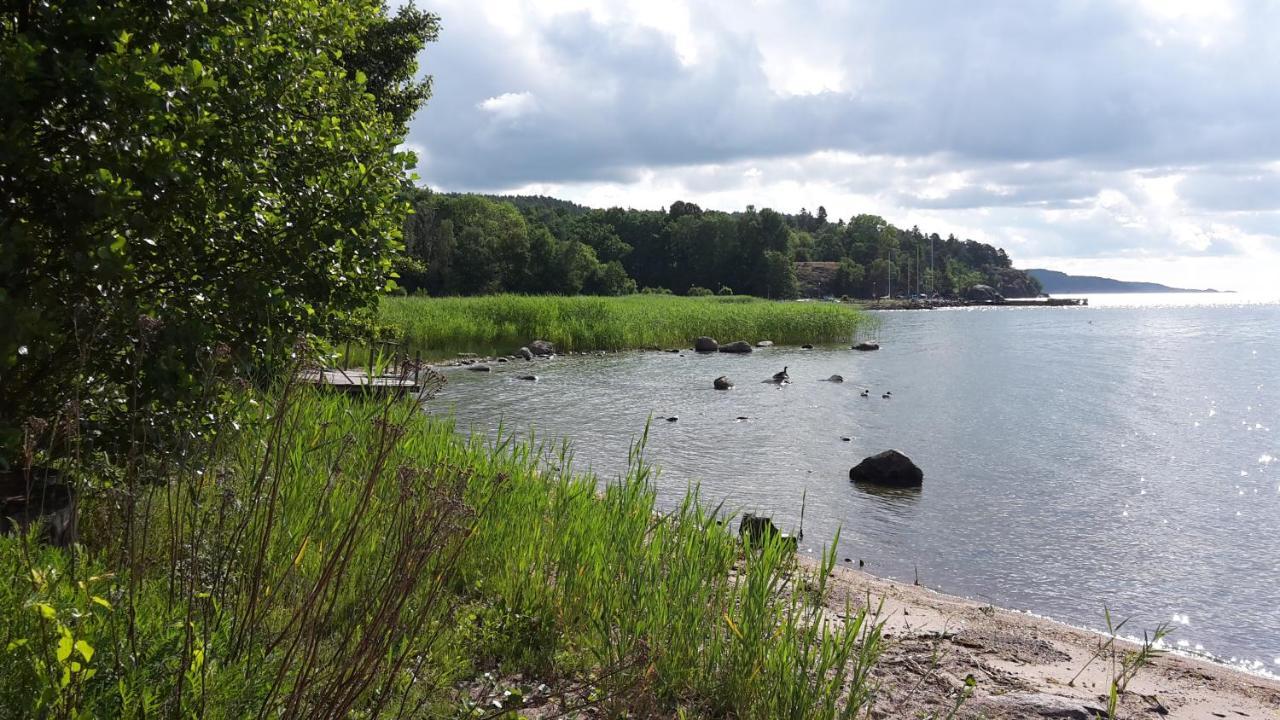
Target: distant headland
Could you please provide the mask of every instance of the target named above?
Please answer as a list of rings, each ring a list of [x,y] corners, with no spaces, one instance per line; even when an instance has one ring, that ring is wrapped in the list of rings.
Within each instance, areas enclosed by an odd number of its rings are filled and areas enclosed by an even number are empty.
[[[1062,272],[1044,269],[1028,269],[1026,273],[1040,282],[1045,293],[1054,294],[1113,293],[1190,293],[1205,292],[1209,293],[1230,292],[1211,289],[1195,289],[1177,288],[1150,282],[1125,281],[1095,276],[1071,275]]]

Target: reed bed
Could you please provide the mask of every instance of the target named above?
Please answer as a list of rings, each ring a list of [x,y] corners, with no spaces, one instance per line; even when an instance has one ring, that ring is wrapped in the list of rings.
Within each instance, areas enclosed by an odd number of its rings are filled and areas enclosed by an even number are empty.
[[[429,357],[445,357],[462,351],[488,355],[511,353],[536,338],[550,341],[563,351],[613,351],[643,348],[688,347],[696,337],[706,335],[723,342],[770,340],[778,344],[847,343],[868,320],[867,316],[847,306],[832,303],[771,301],[742,296],[722,297],[683,297],[660,295],[637,295],[618,297],[499,295],[461,298],[383,298],[380,310],[380,322],[392,328],[408,355],[420,352]]]
[[[82,482],[82,544],[69,549],[45,548],[33,534],[0,537],[0,644],[0,717],[512,717],[530,705],[568,712],[594,705],[610,715],[767,718],[850,718],[870,701],[868,674],[880,650],[880,629],[862,609],[835,621],[821,611],[834,549],[812,577],[797,569],[791,549],[775,538],[748,549],[692,489],[677,509],[658,513],[651,474],[638,442],[628,474],[609,482],[574,472],[567,448],[551,449],[529,440],[462,438],[448,421],[427,417],[414,402],[338,397],[286,386],[261,403],[252,399],[210,440],[170,456],[143,474],[133,462]]]

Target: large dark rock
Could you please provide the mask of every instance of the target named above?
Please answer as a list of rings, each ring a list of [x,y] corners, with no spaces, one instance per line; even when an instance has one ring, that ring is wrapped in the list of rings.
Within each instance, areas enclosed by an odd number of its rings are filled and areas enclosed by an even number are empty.
[[[728,390],[734,387],[734,383],[725,376],[719,376],[713,382],[714,388],[718,390]]]
[[[528,348],[534,356],[549,356],[555,354],[555,348],[553,344],[544,340],[535,340],[528,345]]]
[[[719,351],[723,353],[751,353],[753,350],[751,344],[745,341],[737,341],[719,347]]]
[[[977,284],[972,286],[965,291],[965,295],[966,299],[974,302],[993,303],[1002,303],[1005,298],[994,288],[988,285],[981,284]]]
[[[892,487],[921,487],[923,480],[923,471],[904,454],[896,450],[889,450],[866,458],[849,471],[850,481]]]
[[[709,337],[703,336],[697,338],[694,343],[694,349],[698,352],[715,352],[720,348],[716,340]]]
[[[534,356],[531,350],[527,347],[521,347],[518,352],[518,355],[522,358],[527,361],[532,360]]]
[[[862,341],[852,346],[852,349],[862,351],[875,351],[880,349],[878,342],[872,341]]]

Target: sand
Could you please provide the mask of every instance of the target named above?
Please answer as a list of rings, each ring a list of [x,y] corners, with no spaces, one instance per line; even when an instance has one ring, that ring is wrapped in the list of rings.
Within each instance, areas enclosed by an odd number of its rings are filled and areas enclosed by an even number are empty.
[[[835,568],[827,609],[833,618],[843,618],[847,602],[857,609],[870,601],[873,608],[883,599],[879,619],[885,621],[885,652],[873,676],[880,687],[872,716],[882,718],[946,717],[965,688],[966,675],[977,681],[955,718],[1076,718],[1091,720],[1105,711],[1112,675],[1111,652],[1091,661],[1107,638],[1049,620],[935,592],[923,587],[878,578],[847,567]],[[1280,682],[1194,658],[1167,653],[1139,671],[1122,698],[1118,717],[1183,719],[1260,718],[1280,720]],[[803,560],[809,570],[817,568],[812,561]],[[1124,643],[1121,650],[1133,650],[1136,646]]]

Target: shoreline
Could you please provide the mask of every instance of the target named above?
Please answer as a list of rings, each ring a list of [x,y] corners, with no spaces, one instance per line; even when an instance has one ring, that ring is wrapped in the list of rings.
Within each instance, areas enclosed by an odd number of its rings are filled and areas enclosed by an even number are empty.
[[[1110,655],[1089,662],[1107,636],[1024,612],[1011,610],[897,581],[876,577],[851,567],[834,567],[826,609],[829,619],[842,620],[847,603],[854,608],[884,601],[878,620],[884,622],[885,651],[873,675],[883,688],[875,706],[879,717],[907,717],[934,712],[948,713],[970,674],[978,683],[955,717],[991,719],[1041,717],[1090,719],[1105,706],[1111,675]],[[1280,680],[1169,650],[1138,671],[1120,702],[1120,717],[1192,720],[1223,718],[1280,718]],[[811,573],[818,569],[818,558],[796,555],[800,567]],[[1137,647],[1124,640],[1123,649]]]

